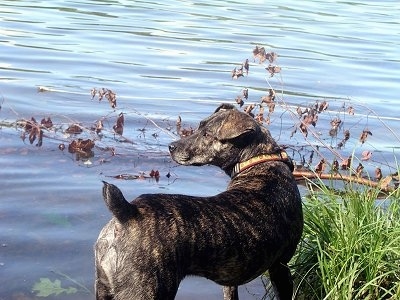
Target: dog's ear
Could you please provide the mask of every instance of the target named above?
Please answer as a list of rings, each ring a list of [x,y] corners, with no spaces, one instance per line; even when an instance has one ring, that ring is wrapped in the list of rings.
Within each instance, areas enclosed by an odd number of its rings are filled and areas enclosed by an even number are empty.
[[[224,110],[237,109],[233,106],[235,105],[224,103],[220,105],[214,112],[215,113],[221,110]]]
[[[224,113],[226,114],[216,133],[216,138],[221,141],[227,140],[231,140],[242,136],[255,133],[259,128],[256,122],[252,117],[245,113],[239,111],[235,109],[231,110]]]

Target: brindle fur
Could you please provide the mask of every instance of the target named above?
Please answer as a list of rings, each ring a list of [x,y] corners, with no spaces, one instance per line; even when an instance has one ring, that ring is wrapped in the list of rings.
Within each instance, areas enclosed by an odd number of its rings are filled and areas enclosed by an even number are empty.
[[[116,186],[104,182],[103,192],[104,200],[115,217],[102,230],[95,245],[96,267],[96,299],[132,299],[155,299],[162,300],[174,299],[180,282],[186,275],[194,275],[208,278],[224,286],[224,300],[238,300],[237,286],[248,282],[268,270],[277,298],[283,300],[292,299],[293,285],[287,264],[293,255],[302,233],[303,223],[301,198],[291,171],[292,164],[279,161],[271,161],[258,164],[240,173],[231,180],[226,191],[212,197],[197,197],[175,194],[143,194],[129,203]],[[276,153],[280,150],[267,129],[259,125],[252,117],[235,109],[229,105],[222,105],[209,117],[201,122],[196,133],[170,144],[171,158],[181,165],[202,165],[209,164],[218,166],[231,176],[234,165],[258,155]]]

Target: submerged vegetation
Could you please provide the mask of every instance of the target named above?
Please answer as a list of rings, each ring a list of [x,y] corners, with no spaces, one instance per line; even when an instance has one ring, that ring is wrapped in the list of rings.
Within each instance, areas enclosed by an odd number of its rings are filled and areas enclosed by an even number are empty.
[[[292,268],[297,285],[297,290],[296,294],[298,299],[338,299],[342,300],[365,299],[400,299],[400,189],[380,200],[376,200],[380,191],[376,189],[366,189],[358,192],[353,188],[348,188],[339,195],[322,185],[311,184],[308,196],[305,200],[304,207],[305,221],[303,237],[295,257],[292,262]]]

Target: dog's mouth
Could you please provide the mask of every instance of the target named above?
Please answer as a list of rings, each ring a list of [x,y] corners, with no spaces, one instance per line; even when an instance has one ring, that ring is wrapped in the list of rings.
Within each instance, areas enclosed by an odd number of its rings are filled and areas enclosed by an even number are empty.
[[[195,162],[189,157],[191,156],[182,156],[171,154],[172,159],[177,163],[181,165],[185,165],[198,166],[205,165],[199,162]]]
[[[177,163],[183,165],[189,165],[190,163],[190,156],[186,154],[179,152],[174,149],[171,152],[171,146],[170,149],[170,155],[173,160]]]
[[[192,166],[202,166],[210,163],[211,160],[207,159],[207,157],[194,153],[192,153],[192,151],[183,148],[175,142],[174,142],[169,145],[169,150],[171,158],[177,163],[181,165]]]
[[[189,166],[203,166],[205,163],[198,161],[193,160],[193,157],[186,153],[178,152],[170,152],[171,158],[177,163],[181,165]]]

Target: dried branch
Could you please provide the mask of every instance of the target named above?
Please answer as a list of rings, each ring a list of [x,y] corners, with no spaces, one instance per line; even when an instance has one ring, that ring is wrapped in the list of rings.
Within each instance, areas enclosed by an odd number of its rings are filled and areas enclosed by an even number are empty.
[[[373,180],[356,176],[344,175],[340,173],[318,173],[310,171],[300,170],[293,170],[293,174],[296,180],[299,181],[306,179],[334,180],[337,180],[351,183],[355,183],[371,187],[379,188],[382,192],[393,192],[397,186],[389,186],[390,181],[392,181],[393,177],[389,176],[379,181],[373,181]]]

